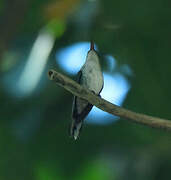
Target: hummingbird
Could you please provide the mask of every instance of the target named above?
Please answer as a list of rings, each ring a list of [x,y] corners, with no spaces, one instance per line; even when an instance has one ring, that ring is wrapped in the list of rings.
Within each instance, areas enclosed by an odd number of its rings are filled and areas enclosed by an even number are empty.
[[[95,94],[99,96],[100,96],[100,92],[102,91],[104,83],[103,76],[100,65],[99,61],[99,57],[94,47],[94,43],[92,41],[90,44],[90,49],[87,54],[85,63],[80,70],[77,75],[77,80],[79,84],[93,92]],[[88,102],[88,101],[83,99],[76,96],[74,96],[72,110],[72,121],[70,129],[70,134],[75,140],[79,137],[80,131],[81,129],[85,118],[91,110],[93,106],[93,105]]]

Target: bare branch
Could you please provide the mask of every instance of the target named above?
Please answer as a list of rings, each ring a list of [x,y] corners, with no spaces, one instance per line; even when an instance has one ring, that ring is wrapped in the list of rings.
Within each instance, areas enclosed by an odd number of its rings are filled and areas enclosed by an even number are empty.
[[[88,101],[92,104],[104,111],[117,116],[124,118],[136,123],[146,125],[150,127],[155,128],[167,130],[171,131],[171,121],[155,117],[142,114],[134,112],[131,111],[118,106],[111,103],[101,98],[94,94],[90,91],[89,90],[84,88],[74,81],[67,77],[53,70],[49,70],[48,75],[50,80],[52,80],[70,92],[74,95],[87,100]]]

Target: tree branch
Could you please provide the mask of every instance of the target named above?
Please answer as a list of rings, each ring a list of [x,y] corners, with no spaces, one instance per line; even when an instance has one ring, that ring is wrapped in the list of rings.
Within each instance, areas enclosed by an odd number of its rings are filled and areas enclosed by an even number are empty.
[[[74,95],[87,100],[88,101],[92,104],[104,111],[119,117],[124,118],[136,123],[146,125],[150,127],[155,128],[167,130],[171,131],[171,121],[155,117],[142,114],[134,112],[131,111],[118,106],[113,104],[94,94],[89,90],[84,88],[74,81],[67,77],[53,70],[49,70],[48,75],[49,79],[55,82],[70,92]]]

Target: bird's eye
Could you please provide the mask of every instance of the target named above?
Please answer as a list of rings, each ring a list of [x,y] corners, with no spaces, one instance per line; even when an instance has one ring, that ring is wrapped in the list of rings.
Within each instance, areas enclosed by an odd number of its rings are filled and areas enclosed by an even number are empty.
[[[51,81],[52,80],[54,79],[54,72],[51,70],[48,71],[48,75]]]

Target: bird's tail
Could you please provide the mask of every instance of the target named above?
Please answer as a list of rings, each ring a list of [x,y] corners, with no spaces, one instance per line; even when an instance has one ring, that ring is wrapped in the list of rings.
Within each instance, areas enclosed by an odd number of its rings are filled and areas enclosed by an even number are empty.
[[[77,139],[78,138],[83,124],[83,120],[75,119],[73,119],[70,130],[70,134],[76,141]]]

